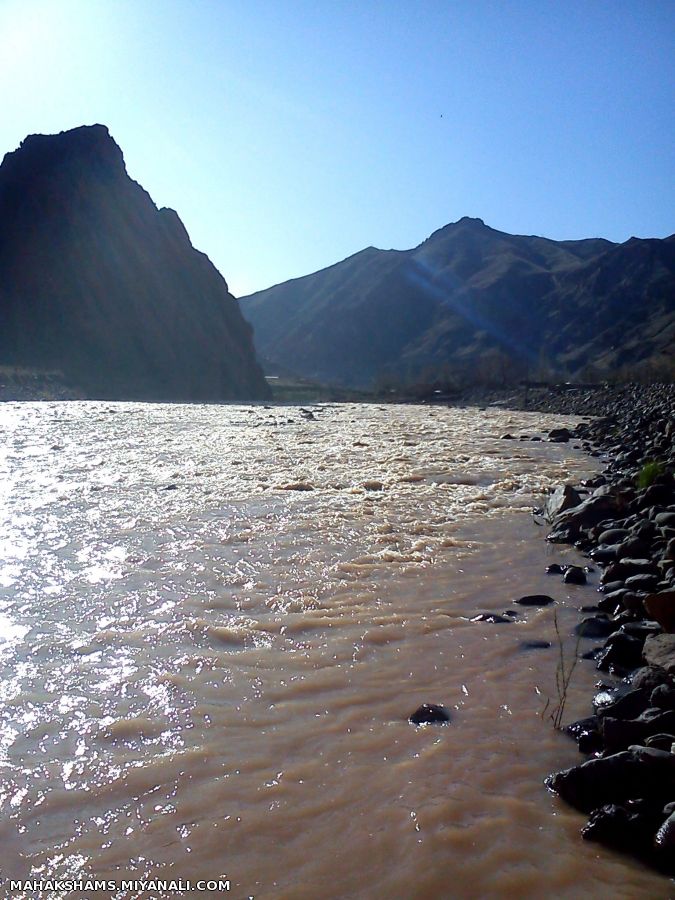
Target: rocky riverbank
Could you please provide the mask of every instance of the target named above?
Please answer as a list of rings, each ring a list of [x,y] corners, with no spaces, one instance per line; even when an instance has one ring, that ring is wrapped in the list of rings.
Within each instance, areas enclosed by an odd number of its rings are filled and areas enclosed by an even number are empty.
[[[542,512],[553,527],[547,539],[554,544],[573,544],[602,569],[599,600],[583,608],[586,614],[575,629],[581,638],[603,639],[601,643],[582,655],[602,673],[591,715],[564,728],[587,758],[583,763],[547,777],[546,785],[572,806],[590,815],[582,836],[633,854],[670,875],[675,875],[675,385],[631,385],[546,396],[546,410],[600,416],[569,431],[561,430],[552,439],[576,441],[587,451],[608,461],[603,473],[582,485],[562,485],[552,494]],[[567,581],[584,575],[562,568]]]
[[[45,371],[16,367],[1,366],[0,371],[0,402],[7,401],[69,400],[81,399],[85,396],[65,379],[62,372],[56,371]]]

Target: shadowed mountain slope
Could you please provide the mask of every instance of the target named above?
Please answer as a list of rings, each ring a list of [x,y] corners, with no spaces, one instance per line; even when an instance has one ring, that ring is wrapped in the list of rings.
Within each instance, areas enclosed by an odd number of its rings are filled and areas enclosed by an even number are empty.
[[[479,219],[464,218],[435,232],[415,249],[403,251],[367,249],[327,269],[242,298],[242,310],[254,327],[257,348],[272,374],[275,364],[322,382],[363,386],[384,375],[403,380],[446,368],[470,374],[490,365],[496,355],[526,373],[545,365],[572,374],[591,364],[602,370],[663,359],[673,352],[675,324],[675,236],[664,240],[630,240],[620,245],[601,239],[556,241],[534,236],[514,236],[491,229]]]
[[[24,366],[60,371],[89,396],[104,397],[207,401],[267,397],[268,389],[254,353],[251,330],[220,274],[205,255],[195,250],[176,212],[157,208],[147,193],[127,175],[122,153],[103,125],[84,126],[54,136],[29,135],[17,150],[6,155],[0,169],[0,365]]]

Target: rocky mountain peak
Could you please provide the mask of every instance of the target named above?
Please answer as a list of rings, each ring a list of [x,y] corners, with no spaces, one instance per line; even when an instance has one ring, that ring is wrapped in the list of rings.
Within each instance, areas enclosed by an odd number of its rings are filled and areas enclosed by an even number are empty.
[[[158,210],[148,193],[127,175],[122,152],[104,125],[96,124],[52,135],[31,135],[14,151],[6,155],[0,168],[0,364],[60,371],[87,396],[183,400],[221,400],[265,397],[270,393],[254,355],[250,326],[243,320],[237,301],[229,294],[226,282],[205,255],[195,250],[177,213],[169,209]]]

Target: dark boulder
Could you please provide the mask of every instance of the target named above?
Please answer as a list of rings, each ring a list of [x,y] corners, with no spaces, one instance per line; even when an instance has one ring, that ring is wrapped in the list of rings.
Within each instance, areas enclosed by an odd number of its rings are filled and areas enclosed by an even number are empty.
[[[651,693],[649,701],[650,706],[666,710],[675,710],[675,685],[662,684],[654,689]]]
[[[650,693],[643,689],[633,689],[620,696],[612,698],[607,692],[602,692],[594,698],[593,703],[598,716],[609,716],[619,719],[631,719],[640,715],[650,704]],[[609,697],[609,702],[605,701]]]
[[[621,561],[627,558],[645,558],[650,556],[651,546],[649,542],[639,537],[632,537],[618,544],[617,553],[617,559]]]
[[[675,856],[675,812],[671,812],[669,816],[657,831],[654,842],[657,849],[664,853],[672,854],[669,860],[670,867],[674,867],[673,859]]]
[[[598,543],[608,545],[618,545],[629,536],[630,532],[624,528],[611,528],[600,533],[598,537]]]
[[[643,641],[636,637],[620,632],[615,632],[608,637],[603,654],[599,658],[597,667],[602,671],[609,671],[617,669],[622,672],[634,670],[639,667],[642,661],[642,655]]]
[[[565,484],[557,487],[552,494],[547,497],[544,507],[544,515],[548,522],[552,522],[557,515],[579,505],[583,501],[580,495],[570,484]]]
[[[634,688],[641,688],[650,691],[663,684],[667,685],[672,683],[670,678],[664,669],[659,666],[653,666],[647,665],[637,670],[631,677],[631,683]]]
[[[648,637],[661,632],[658,623],[647,620],[641,620],[626,622],[621,625],[620,632],[638,638],[643,644]]]
[[[574,633],[582,637],[591,638],[607,637],[616,630],[616,623],[607,617],[597,616],[584,618],[575,628]]]
[[[675,712],[662,710],[657,708],[647,708],[635,719],[617,719],[606,715],[602,717],[600,729],[607,748],[611,752],[619,751],[631,746],[643,743],[646,738],[659,733],[669,733],[675,729]],[[675,754],[672,759],[675,763]]]
[[[587,584],[587,579],[586,574],[582,568],[578,566],[569,566],[566,570],[563,579],[564,583],[570,584],[583,585]]]
[[[675,735],[663,733],[648,736],[645,740],[645,746],[654,748],[669,752],[675,752],[672,749],[675,744]]]
[[[574,739],[578,740],[579,736],[585,732],[592,731],[599,733],[599,719],[597,715],[594,716],[586,717],[569,724],[563,730]]]
[[[613,562],[618,559],[620,546],[619,544],[602,544],[590,551],[590,558],[596,562],[602,564]]]
[[[620,589],[624,588],[624,582],[621,580],[617,580],[613,581],[608,581],[600,585],[597,589],[599,593],[609,594]]]
[[[556,516],[553,524],[556,530],[564,527],[589,528],[598,524],[609,517],[614,516],[621,508],[621,498],[608,493],[598,494],[605,489],[600,487],[593,495],[578,505]]]
[[[628,589],[634,591],[649,592],[657,589],[660,580],[658,575],[643,573],[633,575],[626,578],[625,584]]]
[[[450,721],[450,714],[445,707],[436,704],[424,703],[419,707],[410,715],[409,720],[412,724],[418,725],[429,724],[444,724]]]
[[[546,537],[547,542],[555,544],[573,544],[578,539],[579,533],[579,526],[575,524],[567,524],[555,527]]]
[[[571,805],[585,813],[607,804],[622,803],[632,798],[646,798],[659,799],[675,790],[675,771],[666,766],[653,765],[633,752],[625,750],[605,757],[590,760],[580,765],[551,775],[545,780],[546,786]]]
[[[514,601],[517,604],[530,607],[544,607],[556,602],[554,599],[547,595],[537,594],[535,595],[526,595]]]
[[[558,428],[550,430],[548,435],[549,441],[553,442],[564,443],[569,442],[570,438],[573,434],[566,428]]]
[[[669,590],[652,594],[645,598],[644,602],[645,608],[650,616],[658,622],[665,632],[670,633],[675,633],[675,590]]]
[[[671,634],[656,634],[648,636],[645,642],[643,650],[643,656],[647,665],[659,667],[663,669],[670,675],[675,675],[675,635]]]
[[[675,511],[667,511],[657,513],[654,517],[654,521],[656,525],[662,528],[664,527],[675,528]]]
[[[620,849],[624,849],[630,846],[635,839],[632,824],[632,818],[626,807],[616,804],[607,804],[592,811],[587,824],[581,831],[582,837],[587,840],[593,840]]]

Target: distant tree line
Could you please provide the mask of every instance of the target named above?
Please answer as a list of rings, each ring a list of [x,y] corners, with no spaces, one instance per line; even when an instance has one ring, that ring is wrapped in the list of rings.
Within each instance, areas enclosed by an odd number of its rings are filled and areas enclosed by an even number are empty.
[[[473,388],[506,389],[525,383],[555,384],[564,381],[588,384],[615,383],[675,383],[675,358],[664,354],[657,360],[652,359],[639,363],[612,368],[603,367],[590,363],[575,369],[553,364],[542,351],[536,361],[527,360],[494,348],[474,358],[457,362],[449,362],[396,372],[382,370],[373,382],[372,391],[379,396],[402,395],[421,399],[438,393],[450,396],[459,395]]]

